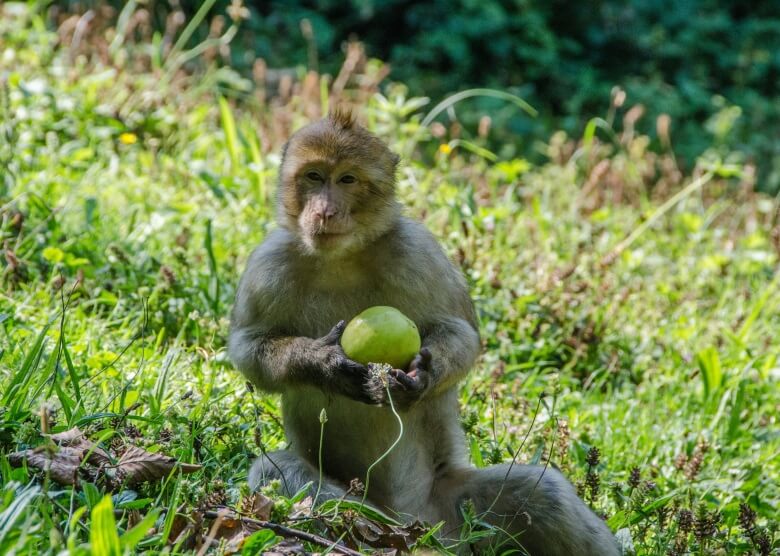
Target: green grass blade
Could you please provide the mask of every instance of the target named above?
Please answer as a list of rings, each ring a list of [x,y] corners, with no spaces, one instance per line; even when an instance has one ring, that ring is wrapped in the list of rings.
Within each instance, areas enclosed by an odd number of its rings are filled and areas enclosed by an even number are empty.
[[[233,172],[239,168],[239,140],[235,122],[230,106],[224,97],[219,97],[218,101],[219,105],[222,126],[225,137],[226,144],[231,161]]]
[[[159,514],[159,509],[154,509],[147,514],[138,524],[124,533],[120,538],[120,542],[121,548],[124,553],[132,552],[140,541],[144,539],[149,530],[154,524]]]
[[[484,467],[484,460],[482,456],[478,441],[476,438],[472,438],[470,444],[470,451],[472,463],[478,468]]]
[[[173,489],[168,506],[169,508],[166,514],[163,525],[162,534],[160,540],[162,544],[166,543],[171,533],[176,515],[176,509],[179,503],[181,478],[177,477],[174,484]]]
[[[499,158],[494,153],[487,149],[479,146],[469,141],[457,139],[450,142],[449,145],[451,148],[460,147],[492,162],[494,162]]]
[[[36,368],[42,352],[44,342],[52,321],[49,321],[41,330],[35,340],[18,371],[14,374],[7,388],[3,398],[3,405],[8,406],[11,400],[18,395],[21,387],[31,379]]]
[[[37,496],[40,490],[38,486],[34,485],[30,485],[20,492],[0,515],[0,548],[2,548],[2,544],[4,540],[13,529],[16,523],[23,514],[25,510],[33,501]]]
[[[717,349],[713,347],[708,347],[697,353],[697,361],[702,377],[704,388],[705,399],[709,399],[720,387],[722,383],[723,377],[720,359]]]
[[[75,399],[79,407],[81,407],[82,401],[82,397],[80,387],[80,376],[74,365],[67,346],[63,338],[62,343],[62,348],[63,358],[65,362],[71,382],[72,387],[75,395]]]
[[[448,97],[434,107],[425,117],[420,124],[423,126],[427,126],[431,124],[438,115],[463,100],[474,97],[489,97],[504,100],[513,103],[529,115],[533,117],[537,116],[537,111],[528,103],[518,96],[504,91],[484,88],[475,88],[459,92]]]
[[[121,556],[121,546],[116,523],[113,512],[113,505],[111,496],[105,495],[100,502],[95,505],[91,512],[90,542],[91,550],[93,556]]]
[[[183,48],[216,2],[216,0],[205,0],[201,5],[196,13],[184,29],[169,53],[166,61],[174,59],[176,54]]]
[[[771,298],[780,282],[780,273],[777,273],[773,280],[758,299],[752,305],[750,313],[739,330],[737,336],[743,343],[747,341],[748,337],[753,326],[759,317],[769,299]]]
[[[214,253],[213,246],[212,221],[210,218],[206,223],[206,232],[204,242],[204,246],[206,250],[208,263],[209,273],[208,296],[215,316],[220,314],[220,278],[218,272],[218,267]]]
[[[262,155],[260,141],[254,130],[244,128],[244,135],[247,139],[252,165],[253,173],[255,177],[258,198],[261,203],[267,202],[267,196],[265,174],[265,167]]]
[[[590,119],[586,125],[583,135],[583,144],[587,149],[592,143],[597,129],[600,129],[607,133],[612,141],[616,143],[618,142],[617,136],[611,126],[602,118],[596,117]]]
[[[122,9],[117,20],[115,36],[110,45],[109,50],[109,54],[113,58],[124,43],[126,36],[128,27],[132,14],[134,13],[137,6],[137,0],[129,0]]]

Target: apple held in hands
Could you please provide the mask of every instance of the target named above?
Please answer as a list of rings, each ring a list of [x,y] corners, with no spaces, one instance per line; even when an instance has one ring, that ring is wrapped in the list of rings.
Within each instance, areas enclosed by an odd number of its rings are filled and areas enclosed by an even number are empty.
[[[398,310],[388,306],[376,306],[365,310],[348,323],[341,338],[341,345],[346,355],[353,360],[364,365],[370,363],[386,363],[397,369],[405,370],[421,349],[421,339],[415,323]]]

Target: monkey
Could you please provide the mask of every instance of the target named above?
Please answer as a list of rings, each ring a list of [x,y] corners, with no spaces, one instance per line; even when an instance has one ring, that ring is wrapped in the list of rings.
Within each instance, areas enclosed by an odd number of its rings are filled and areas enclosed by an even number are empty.
[[[304,488],[316,489],[318,501],[348,496],[352,479],[365,480],[367,469],[376,462],[365,498],[373,506],[404,519],[444,524],[440,534],[460,554],[470,549],[457,542],[466,503],[483,520],[502,532],[490,541],[537,556],[610,556],[619,554],[615,539],[605,523],[580,500],[571,484],[555,468],[511,463],[478,469],[469,464],[459,418],[458,385],[474,365],[481,348],[476,312],[463,276],[423,224],[405,216],[395,194],[398,157],[379,138],[358,124],[352,111],[337,110],[295,132],[282,149],[277,196],[277,226],[252,253],[238,285],[228,337],[228,357],[252,384],[267,392],[281,394],[283,424],[290,447],[258,457],[250,468],[248,480],[253,490],[278,479],[288,497]],[[371,387],[367,367],[348,358],[339,344],[346,322],[366,308],[378,305],[394,306],[418,326],[423,346],[407,368],[391,370],[385,388]],[[386,453],[399,437],[399,415],[404,431],[394,448]],[[327,417],[320,441],[322,409]]]

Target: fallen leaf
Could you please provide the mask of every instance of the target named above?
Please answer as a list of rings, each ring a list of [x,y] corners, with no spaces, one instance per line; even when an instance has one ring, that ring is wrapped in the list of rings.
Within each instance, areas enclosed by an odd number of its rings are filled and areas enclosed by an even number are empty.
[[[220,514],[214,521],[207,536],[204,540],[204,546],[201,547],[201,552],[211,547],[215,547],[221,544],[223,553],[226,554],[234,554],[242,551],[244,541],[253,533],[260,528],[253,524],[244,522],[237,517]],[[224,508],[220,512],[228,512]]]
[[[116,466],[118,481],[125,481],[129,484],[158,480],[169,475],[174,468],[178,468],[183,473],[192,473],[202,468],[200,465],[184,463],[179,462],[176,458],[157,453],[152,453],[135,446],[128,446],[127,450],[122,455]]]
[[[50,474],[51,479],[62,485],[77,485],[80,475],[91,480],[89,469],[82,466],[86,452],[80,448],[64,447],[52,448],[45,446],[10,454],[9,459],[11,465],[18,467],[22,466],[25,460],[29,466]]]
[[[289,513],[289,518],[294,519],[300,517],[304,517],[311,516],[312,512],[312,507],[313,501],[311,496],[308,496],[299,502],[294,503]]]
[[[182,513],[185,508],[182,504],[174,517],[171,529],[168,538],[168,544],[177,545],[182,550],[192,550],[202,544],[203,513],[199,511],[193,511],[186,515]]]
[[[308,555],[312,553],[307,552],[303,546],[299,541],[291,540],[285,540],[273,546],[272,549],[264,552],[264,556],[275,556],[298,555]],[[337,555],[341,554],[336,547],[330,554]]]
[[[86,434],[77,427],[74,427],[69,430],[54,434],[43,434],[48,437],[59,446],[65,446],[84,450],[85,454],[89,454],[89,461],[95,465],[109,464],[111,459],[108,453],[86,437]]]
[[[263,521],[269,521],[273,507],[273,500],[259,492],[255,492],[243,499],[241,505],[241,513],[249,517]]]
[[[390,547],[404,553],[410,552],[414,544],[427,530],[421,523],[415,522],[405,526],[397,526],[370,520],[363,516],[358,516],[353,523],[352,533],[356,540],[369,546],[379,548]]]

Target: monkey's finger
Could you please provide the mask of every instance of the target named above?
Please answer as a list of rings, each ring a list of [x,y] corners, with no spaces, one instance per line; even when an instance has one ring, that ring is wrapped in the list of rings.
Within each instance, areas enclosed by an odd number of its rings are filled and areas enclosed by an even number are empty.
[[[364,377],[368,375],[368,369],[363,365],[349,359],[345,359],[342,365],[342,370],[348,374],[357,376]]]
[[[415,377],[408,374],[401,370],[393,369],[390,374],[404,389],[409,390],[418,390],[420,385],[419,382]]]
[[[420,350],[419,354],[426,369],[429,367],[432,359],[432,354],[429,348],[424,347]]]
[[[412,376],[416,375],[418,370],[429,371],[432,358],[431,351],[427,348],[422,348],[412,361],[409,366],[408,374]]]
[[[322,342],[326,345],[337,345],[346,326],[346,320],[341,320],[322,338]]]

